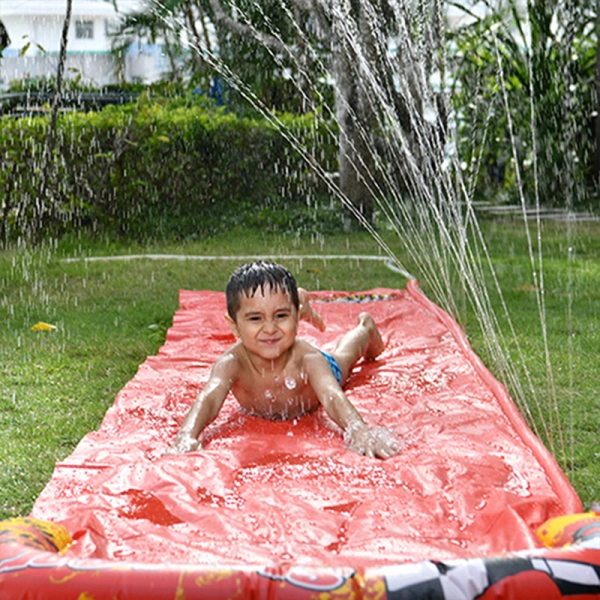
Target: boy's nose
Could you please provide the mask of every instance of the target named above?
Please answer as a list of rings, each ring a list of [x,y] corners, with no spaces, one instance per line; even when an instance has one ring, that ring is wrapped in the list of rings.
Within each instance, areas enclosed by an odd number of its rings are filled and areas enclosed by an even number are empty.
[[[276,329],[276,326],[274,321],[269,319],[265,319],[263,326],[263,330],[264,329],[268,331],[272,331]]]

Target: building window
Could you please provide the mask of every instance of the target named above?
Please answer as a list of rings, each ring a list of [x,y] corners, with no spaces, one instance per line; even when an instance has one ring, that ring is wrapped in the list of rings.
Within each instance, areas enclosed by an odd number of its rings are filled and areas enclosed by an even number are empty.
[[[94,22],[90,20],[91,21],[75,21],[75,35],[76,39],[94,39]]]
[[[119,30],[119,20],[114,20],[104,19],[104,33],[106,37],[109,37],[116,34]]]

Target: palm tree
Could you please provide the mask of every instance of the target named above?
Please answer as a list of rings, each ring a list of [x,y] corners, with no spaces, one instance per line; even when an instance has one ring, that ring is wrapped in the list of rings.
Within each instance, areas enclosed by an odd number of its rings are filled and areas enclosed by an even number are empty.
[[[127,14],[113,36],[113,54],[123,58],[128,48],[140,40],[153,44],[162,44],[169,60],[171,76],[175,82],[182,83],[186,76],[196,76],[207,72],[207,65],[203,57],[202,48],[206,48],[212,53],[211,43],[206,24],[206,16],[198,3],[191,0],[146,0],[139,10]],[[190,46],[194,49],[191,53],[186,49]]]

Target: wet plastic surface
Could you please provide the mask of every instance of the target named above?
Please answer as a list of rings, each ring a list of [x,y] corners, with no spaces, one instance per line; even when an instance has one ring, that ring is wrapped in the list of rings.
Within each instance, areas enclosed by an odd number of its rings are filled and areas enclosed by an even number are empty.
[[[178,456],[162,456],[208,375],[214,359],[234,341],[225,322],[224,294],[215,292],[181,292],[181,304],[160,354],[148,358],[111,406],[98,432],[89,433],[66,460],[57,465],[54,475],[34,505],[32,516],[66,525],[76,541],[66,555],[152,562],[279,564],[377,566],[417,560],[480,556],[541,546],[534,531],[545,519],[581,510],[580,502],[558,466],[527,428],[506,392],[481,364],[452,320],[410,285],[408,291],[377,290],[392,297],[366,303],[325,302],[314,305],[329,325],[325,334],[301,323],[300,336],[330,351],[339,335],[355,324],[357,315],[365,309],[374,315],[388,346],[377,361],[358,365],[345,391],[370,425],[389,427],[408,443],[403,453],[386,461],[366,458],[347,451],[341,433],[322,410],[293,421],[269,421],[242,413],[232,396],[227,400],[219,417],[204,433],[202,451]]]

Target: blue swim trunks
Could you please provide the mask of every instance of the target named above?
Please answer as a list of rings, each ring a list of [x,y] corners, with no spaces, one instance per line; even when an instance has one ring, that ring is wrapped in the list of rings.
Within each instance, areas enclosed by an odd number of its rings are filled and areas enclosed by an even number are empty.
[[[326,352],[321,350],[321,352],[326,359],[329,365],[331,370],[339,385],[342,386],[343,378],[342,372],[335,358],[330,354]]]

